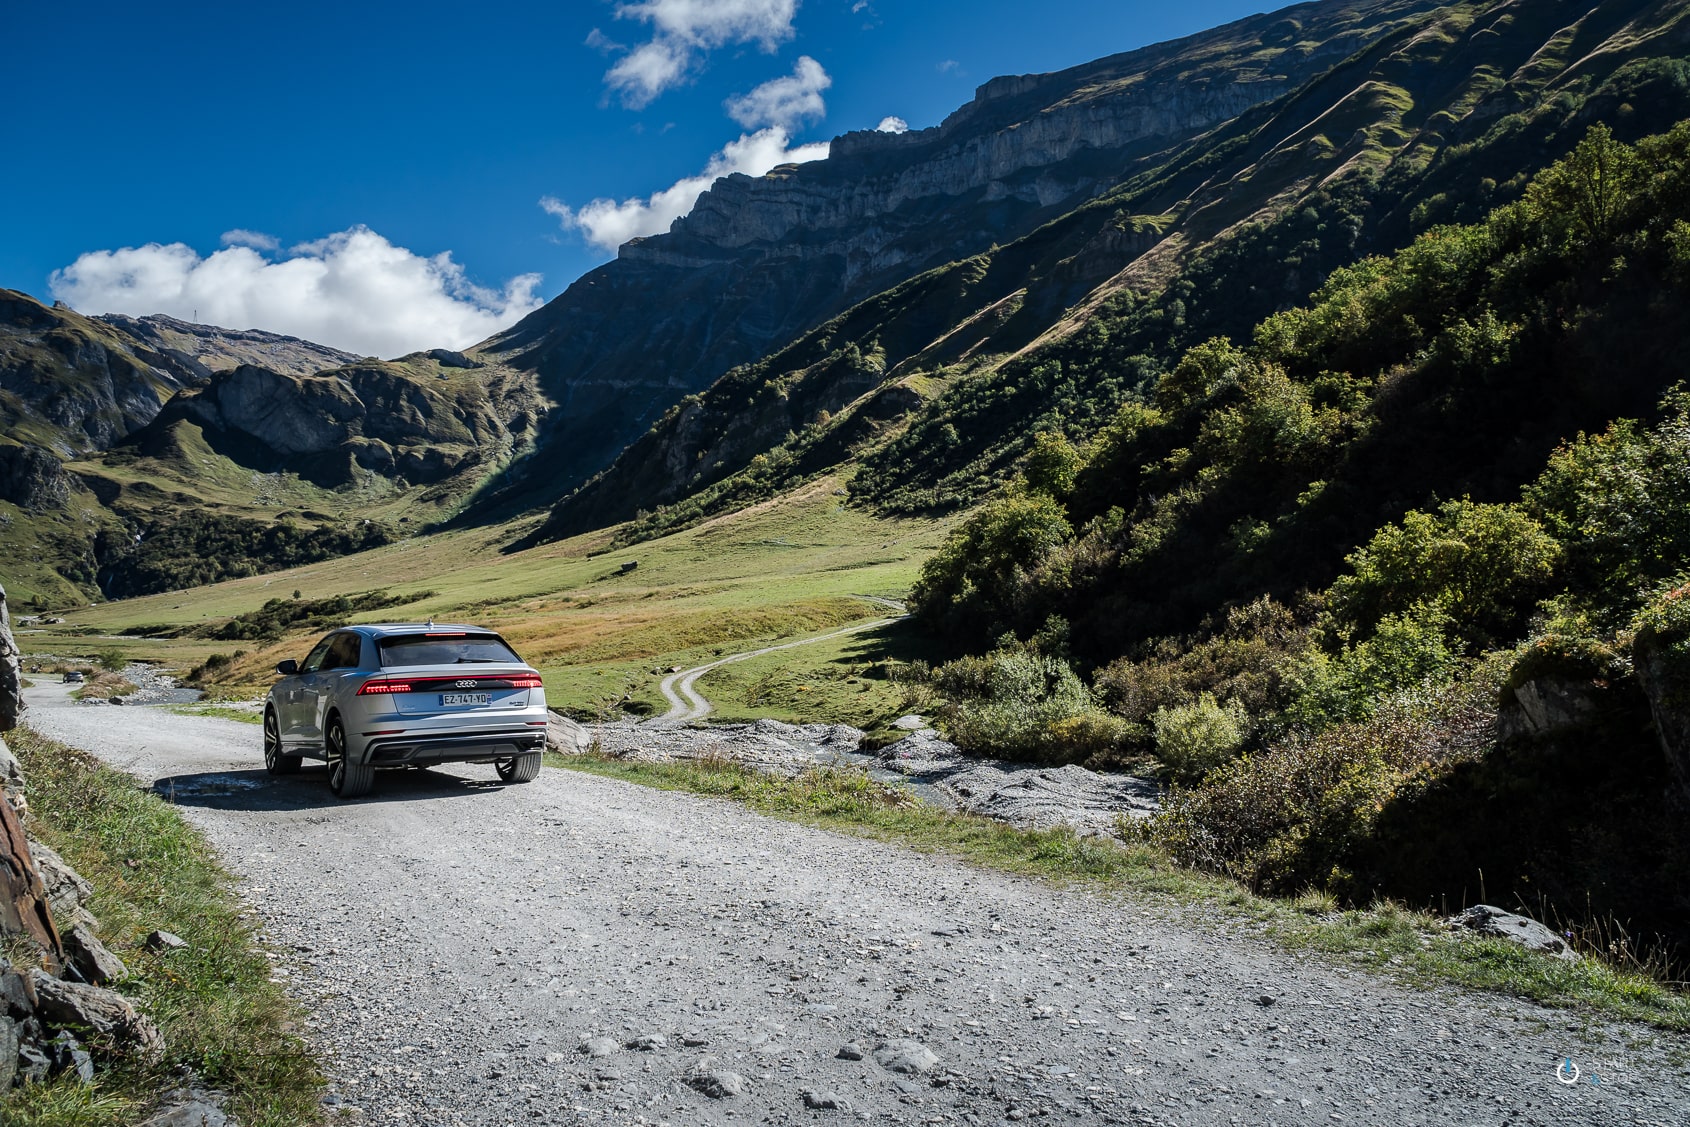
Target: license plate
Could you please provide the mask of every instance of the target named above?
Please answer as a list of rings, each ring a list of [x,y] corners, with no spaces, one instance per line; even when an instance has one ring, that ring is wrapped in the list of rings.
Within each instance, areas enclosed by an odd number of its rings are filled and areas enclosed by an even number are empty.
[[[490,702],[490,693],[442,693],[441,698],[442,707],[485,705]]]

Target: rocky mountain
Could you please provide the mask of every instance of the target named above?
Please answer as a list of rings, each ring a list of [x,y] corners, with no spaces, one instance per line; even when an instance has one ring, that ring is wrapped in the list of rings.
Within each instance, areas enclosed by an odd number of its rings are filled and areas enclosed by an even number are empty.
[[[1170,151],[1306,84],[1381,39],[1422,25],[1437,5],[1429,0],[1328,0],[1247,19],[1188,38],[1106,58],[1055,74],[1000,77],[979,88],[975,99],[934,128],[900,134],[860,132],[836,138],[828,160],[720,179],[668,233],[627,243],[614,261],[581,278],[553,302],[479,348],[479,355],[539,374],[542,390],[560,406],[560,426],[506,489],[532,497],[565,493],[602,468],[683,396],[703,390],[736,365],[755,362],[857,303],[921,273],[1010,242],[1163,163]]]
[[[237,330],[186,322],[160,313],[139,318],[121,314],[107,314],[96,317],[157,352],[186,365],[199,365],[207,375],[245,365],[253,365],[286,375],[305,375],[350,364],[362,359],[358,355],[295,337],[258,330]]]
[[[858,464],[853,493],[877,504],[916,509],[970,502],[1000,479],[1039,426],[1083,434],[1192,344],[1216,333],[1245,334],[1265,315],[1303,300],[1335,267],[1400,246],[1433,223],[1472,217],[1519,194],[1530,174],[1569,148],[1593,121],[1611,121],[1622,136],[1639,137],[1690,114],[1686,5],[1648,0],[1486,0],[1440,7],[1310,4],[1247,23],[1263,45],[1211,59],[1153,98],[1145,81],[1115,87],[1103,76],[1126,68],[1120,59],[1057,75],[995,81],[938,133],[991,117],[1003,137],[1044,136],[1053,164],[1022,170],[1024,190],[1085,159],[1094,177],[1069,196],[1054,188],[1037,227],[883,290],[676,404],[614,464],[557,505],[541,537],[567,535],[668,507],[645,528],[649,532],[735,506],[846,460]],[[938,141],[843,138],[832,159],[773,177],[779,185],[721,184],[701,201],[699,226],[726,240],[733,229],[761,231],[767,212],[752,201],[791,194],[793,177],[814,188],[870,156],[886,164]],[[1284,45],[1267,69],[1290,74],[1285,54],[1331,34],[1334,20],[1349,28],[1348,50],[1299,56],[1317,63],[1303,82],[1265,77],[1262,54]],[[1224,100],[1271,88],[1273,95],[1192,136],[1169,125],[1198,120]],[[1049,121],[1098,122],[1098,147],[1050,142]],[[1107,148],[1145,97],[1159,108],[1151,128],[1123,147]],[[691,217],[669,235],[629,249],[634,260],[693,239]],[[1187,58],[1199,48],[1191,41],[1150,50],[1158,59]],[[996,150],[982,142],[971,165],[987,176]],[[847,211],[855,190],[843,189],[834,210]],[[787,236],[804,246],[814,238],[807,227]]]
[[[14,592],[32,601],[80,598],[97,590],[129,593],[280,565],[380,544],[395,524],[436,522],[532,441],[549,405],[536,392],[534,376],[443,349],[380,362],[277,334],[193,325],[166,317],[87,317],[13,291],[0,291],[0,516]]]

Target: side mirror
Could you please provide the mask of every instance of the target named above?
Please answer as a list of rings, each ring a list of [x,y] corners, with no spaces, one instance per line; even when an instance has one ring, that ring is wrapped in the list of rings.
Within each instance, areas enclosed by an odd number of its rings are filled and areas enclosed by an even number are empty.
[[[283,675],[293,675],[297,673],[299,668],[297,660],[292,659],[288,659],[279,663],[276,667],[276,671]]]

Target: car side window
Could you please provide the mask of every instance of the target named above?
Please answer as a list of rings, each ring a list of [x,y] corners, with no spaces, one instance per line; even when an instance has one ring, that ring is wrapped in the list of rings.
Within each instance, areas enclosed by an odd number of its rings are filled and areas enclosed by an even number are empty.
[[[360,663],[362,636],[352,633],[343,633],[335,637],[322,666],[324,670],[357,668]]]
[[[314,673],[323,665],[325,657],[331,644],[337,636],[331,635],[320,641],[311,651],[300,667],[300,673]]]

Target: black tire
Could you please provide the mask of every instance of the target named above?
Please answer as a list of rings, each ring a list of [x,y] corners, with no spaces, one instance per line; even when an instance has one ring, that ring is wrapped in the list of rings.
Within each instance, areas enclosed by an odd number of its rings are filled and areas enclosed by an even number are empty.
[[[533,781],[540,772],[542,764],[542,752],[534,751],[521,754],[513,758],[496,760],[495,765],[496,771],[501,781],[512,784],[523,784]]]
[[[344,729],[339,716],[330,716],[325,735],[325,751],[328,762],[328,775],[331,791],[342,800],[359,797],[369,793],[373,785],[374,767],[366,763],[351,763],[347,760]]]
[[[296,774],[301,768],[301,756],[283,753],[279,732],[279,723],[274,709],[267,708],[264,714],[263,727],[264,733],[263,744],[266,770],[272,775]]]

